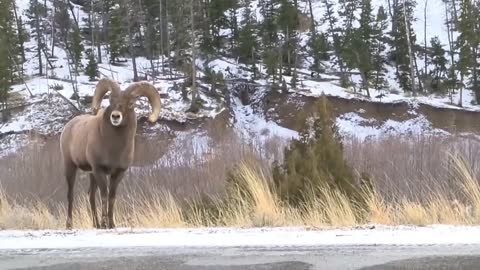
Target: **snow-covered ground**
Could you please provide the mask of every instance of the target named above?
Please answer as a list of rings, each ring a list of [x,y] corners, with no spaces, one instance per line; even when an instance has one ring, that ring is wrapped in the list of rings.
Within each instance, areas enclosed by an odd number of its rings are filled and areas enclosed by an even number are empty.
[[[124,228],[106,231],[94,230],[50,231],[0,231],[0,250],[13,249],[56,249],[109,247],[110,248],[141,247],[258,247],[333,246],[342,245],[361,246],[384,245],[404,245],[408,246],[429,245],[455,245],[480,244],[480,238],[474,236],[480,234],[480,227],[472,227],[440,225],[423,227],[407,226],[390,227],[382,226],[371,229],[367,227],[363,228],[328,229],[324,230],[316,228],[261,228],[247,229],[225,228],[171,229],[132,229]]]
[[[359,139],[379,139],[383,136],[390,135],[399,135],[403,136],[416,135],[421,135],[426,136],[430,135],[439,136],[447,136],[451,134],[448,132],[437,128],[433,128],[431,122],[422,115],[416,117],[402,122],[389,119],[383,123],[379,123],[374,119],[368,119],[361,116],[358,113],[353,112],[344,114],[337,118],[336,123],[339,129],[340,134],[345,137],[355,137]]]

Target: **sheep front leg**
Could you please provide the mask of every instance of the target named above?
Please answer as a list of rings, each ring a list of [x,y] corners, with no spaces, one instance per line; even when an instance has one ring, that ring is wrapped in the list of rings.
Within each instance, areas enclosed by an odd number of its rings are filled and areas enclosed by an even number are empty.
[[[93,225],[94,228],[98,229],[100,228],[100,224],[99,224],[96,206],[96,199],[97,183],[93,174],[90,174],[90,181],[89,194],[89,198],[91,210]]]
[[[102,209],[100,227],[101,229],[105,229],[107,228],[108,208],[108,195],[107,180],[107,176],[103,171],[94,169],[93,173],[99,189],[101,189],[100,190]]]
[[[115,228],[114,217],[114,211],[116,196],[116,192],[117,188],[123,177],[125,172],[124,170],[119,170],[111,175],[110,182],[109,190],[109,194],[108,217],[108,228],[111,229]]]
[[[73,202],[74,198],[73,194],[76,175],[77,170],[76,166],[72,163],[66,163],[65,166],[65,176],[68,190],[67,191],[67,197],[68,203],[67,212],[66,229],[68,230],[72,229],[72,222]]]

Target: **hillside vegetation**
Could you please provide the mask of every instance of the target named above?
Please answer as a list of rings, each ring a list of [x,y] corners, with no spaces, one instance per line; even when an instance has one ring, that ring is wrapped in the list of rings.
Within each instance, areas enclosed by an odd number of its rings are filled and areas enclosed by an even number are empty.
[[[78,113],[88,113],[95,83],[102,77],[115,78],[123,88],[135,81],[147,80],[157,88],[162,98],[162,109],[159,122],[147,126],[142,119],[149,108],[143,99],[139,100],[139,133],[135,163],[124,180],[117,225],[138,227],[179,226],[231,226],[324,225],[339,226],[375,223],[388,224],[479,224],[478,211],[480,196],[478,162],[475,155],[478,145],[473,119],[480,109],[478,51],[480,47],[480,4],[474,1],[408,0],[152,0],[3,0],[0,4],[0,188],[0,229],[21,228],[59,228],[63,222],[65,187],[59,166],[58,135],[65,123]],[[447,113],[431,109],[428,119],[420,104],[436,108],[472,113],[463,123],[470,138],[458,137],[457,115],[442,121],[442,127],[430,123],[433,115],[443,118]],[[77,192],[77,227],[90,227],[89,211],[83,193]],[[339,98],[345,109],[332,108],[327,96]],[[393,107],[383,116],[381,109]],[[342,112],[333,118],[333,109]],[[400,102],[405,107],[395,109]]]

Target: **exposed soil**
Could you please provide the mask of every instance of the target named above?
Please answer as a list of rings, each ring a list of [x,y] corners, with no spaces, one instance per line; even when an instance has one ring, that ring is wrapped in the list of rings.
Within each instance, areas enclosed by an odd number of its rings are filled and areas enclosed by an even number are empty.
[[[424,116],[431,122],[433,127],[438,128],[453,133],[469,133],[480,134],[480,112],[475,112],[456,109],[442,108],[437,108],[429,105],[421,104],[414,108],[408,102],[388,103],[373,102],[351,99],[347,99],[336,97],[328,97],[332,110],[333,116],[337,117],[346,113],[355,112],[361,116],[368,119],[374,119],[381,124],[389,119],[397,121],[405,121],[416,117],[420,114]],[[286,95],[281,93],[269,93],[265,98],[263,111],[267,117],[280,123],[285,127],[297,130],[302,126],[306,116],[315,112],[318,105],[319,98],[293,94]]]

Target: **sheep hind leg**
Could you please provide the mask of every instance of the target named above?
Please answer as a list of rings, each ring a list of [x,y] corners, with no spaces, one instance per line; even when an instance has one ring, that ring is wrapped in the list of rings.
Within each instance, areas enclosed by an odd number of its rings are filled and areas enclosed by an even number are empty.
[[[96,192],[98,187],[94,176],[91,172],[90,177],[89,197],[93,226],[94,228],[99,229],[100,227],[96,206]]]
[[[74,195],[73,197],[75,181],[76,176],[77,168],[73,163],[69,163],[65,165],[65,174],[67,185],[68,190],[67,191],[67,198],[68,202],[67,213],[66,228],[67,230],[71,230],[73,225],[72,219],[73,205]]]
[[[114,211],[116,196],[116,190],[124,175],[124,170],[120,170],[122,171],[118,171],[111,175],[109,189],[109,195],[108,216],[108,228],[111,229],[115,228],[114,215]]]
[[[101,214],[100,229],[106,229],[107,227],[107,217],[108,219],[107,212],[108,208],[107,202],[108,204],[108,198],[107,177],[105,173],[100,170],[96,170],[94,169],[93,173],[97,184],[100,190],[101,200],[102,210]]]

